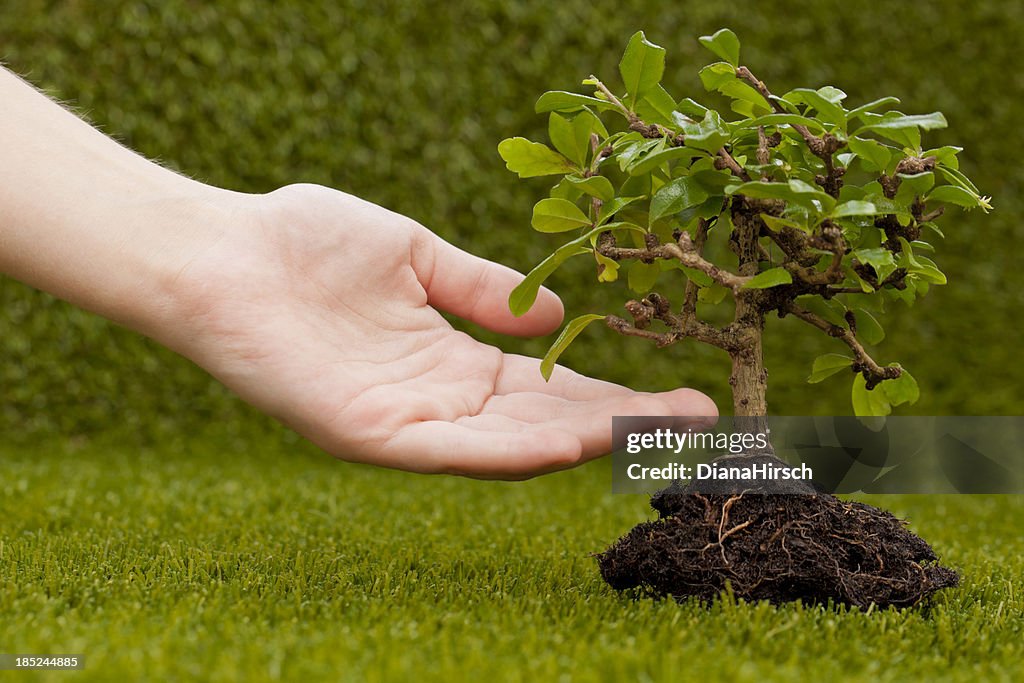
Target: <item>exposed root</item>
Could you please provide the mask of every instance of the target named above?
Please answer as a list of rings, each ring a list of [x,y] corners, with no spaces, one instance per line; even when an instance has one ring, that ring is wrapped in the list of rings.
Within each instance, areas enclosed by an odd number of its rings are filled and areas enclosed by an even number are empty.
[[[959,584],[957,572],[938,565],[932,548],[890,513],[862,503],[842,501],[827,494],[784,495],[692,492],[677,484],[651,499],[662,518],[638,525],[598,557],[602,576],[614,589],[637,589],[651,595],[714,600],[729,583],[734,596],[750,600],[827,602],[865,608],[869,605],[907,607],[941,589]]]

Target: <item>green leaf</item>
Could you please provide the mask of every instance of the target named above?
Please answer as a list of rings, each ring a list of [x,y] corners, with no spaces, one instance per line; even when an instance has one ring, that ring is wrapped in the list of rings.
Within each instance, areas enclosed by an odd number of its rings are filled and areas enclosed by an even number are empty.
[[[611,201],[604,203],[601,208],[598,219],[598,226],[602,225],[608,221],[619,211],[626,206],[644,198],[635,195],[634,197],[617,197]]]
[[[855,317],[857,324],[857,337],[869,345],[875,345],[880,343],[884,340],[885,334],[884,330],[873,315],[862,307],[855,310]]]
[[[916,197],[923,196],[934,184],[934,173],[930,171],[916,174],[897,174],[901,181],[899,188],[895,197],[896,202],[905,206],[911,204]]]
[[[840,105],[821,95],[818,91],[806,88],[797,88],[784,95],[784,99],[796,103],[803,103],[817,112],[817,118],[842,128],[846,126],[846,113]]]
[[[873,267],[878,277],[879,281],[883,280],[896,269],[896,264],[892,253],[886,249],[879,247],[878,248],[860,249],[854,251],[854,256],[862,263],[868,264]]]
[[[617,161],[620,168],[624,172],[634,164],[640,162],[647,155],[654,152],[660,148],[664,148],[665,143],[663,139],[655,139],[649,140],[640,138],[628,140],[618,149]]]
[[[701,120],[707,115],[708,109],[691,98],[684,98],[677,103],[676,108],[682,114],[695,120]],[[676,121],[678,126],[683,121]]]
[[[849,111],[847,115],[847,120],[860,119],[863,114],[867,112],[871,112],[878,108],[892,104],[898,104],[901,102],[898,98],[890,96],[874,100]]]
[[[543,358],[540,365],[541,373],[545,380],[549,380],[553,372],[556,361],[581,332],[592,322],[605,319],[604,315],[588,314],[572,319],[563,329]]]
[[[508,303],[510,311],[517,317],[524,315],[531,308],[535,301],[540,287],[547,278],[552,273],[570,257],[585,253],[589,251],[574,242],[563,246],[538,264],[510,294]]]
[[[819,121],[812,118],[796,114],[784,113],[774,113],[743,121],[741,121],[736,125],[737,129],[757,128],[759,126],[802,125],[819,132],[823,132],[824,128]]]
[[[873,203],[867,201],[857,200],[853,200],[839,203],[831,214],[835,218],[858,216],[870,216],[882,213]]]
[[[858,135],[866,131],[887,131],[911,128],[919,128],[925,130],[929,130],[945,128],[948,124],[942,112],[935,112],[923,115],[905,115],[898,112],[892,112],[879,118],[869,117],[870,123],[859,128],[853,135]]]
[[[627,90],[634,103],[639,101],[647,92],[655,87],[660,81],[664,71],[665,61],[665,49],[648,41],[642,31],[638,31],[631,38],[619,65],[619,69]]]
[[[726,170],[717,170],[713,168],[714,160],[710,158],[704,158],[692,165],[690,174],[698,184],[711,194],[723,194],[726,186],[730,184],[734,177]]]
[[[734,66],[726,62],[717,62],[704,67],[700,70],[699,75],[703,85],[707,91],[716,91],[726,83],[736,79],[735,70]]]
[[[541,200],[534,206],[531,224],[534,229],[543,233],[553,233],[564,232],[590,226],[592,222],[587,215],[572,202],[564,199],[556,198],[547,198]]]
[[[740,42],[735,34],[729,28],[724,28],[709,36],[703,36],[699,38],[700,43],[709,50],[735,67],[739,65]]]
[[[535,113],[546,113],[552,111],[574,111],[586,106],[592,106],[600,110],[614,109],[614,107],[610,102],[598,98],[565,91],[551,91],[543,93],[535,104]]]
[[[730,103],[730,109],[734,112],[738,114],[744,119],[751,118],[762,114],[765,110],[758,107],[753,103],[748,100],[734,97]],[[720,92],[724,92],[730,88],[724,86]]]
[[[844,91],[833,86],[827,85],[817,89],[817,93],[828,101],[838,105],[844,100],[846,99],[847,95]]]
[[[598,272],[598,282],[612,282],[617,281],[620,267],[618,262],[595,251],[594,254],[595,259],[599,265]]]
[[[756,275],[748,282],[744,286],[744,288],[753,289],[763,289],[779,285],[788,284],[792,283],[792,276],[785,268],[779,267],[775,267],[764,271]]]
[[[844,270],[846,274],[860,289],[864,293],[870,294],[875,292],[876,290],[861,277],[852,267],[852,263],[846,263],[844,266]]]
[[[540,287],[547,278],[568,259],[579,254],[588,253],[589,249],[583,247],[593,238],[605,231],[619,228],[635,229],[628,224],[608,224],[610,225],[595,228],[558,248],[533,269],[529,273],[520,284],[513,289],[509,297],[509,307],[511,312],[518,317],[526,313],[532,306],[536,299]],[[643,232],[642,228],[634,228]]]
[[[646,229],[634,223],[626,221],[619,221],[604,224],[591,233],[595,236],[601,232],[620,230],[639,234],[642,241],[644,235],[648,232]]]
[[[737,185],[731,185],[726,188],[726,194],[740,194],[753,198],[773,198],[795,203],[812,211],[829,211],[835,206],[836,200],[818,188],[798,179],[792,179],[787,183],[781,183],[761,181],[752,181]]]
[[[915,379],[903,368],[900,377],[893,379],[883,381],[878,387],[884,391],[886,399],[893,405],[898,406],[905,403],[912,405],[917,402],[920,396],[920,392],[919,387]]]
[[[862,374],[858,373],[854,378],[852,390],[852,402],[855,415],[859,417],[879,417],[889,415],[891,411],[891,405],[885,393],[878,387],[870,391],[866,387],[866,382]]]
[[[596,118],[589,111],[582,111],[575,114],[565,114],[557,112],[552,112],[549,117],[549,137],[556,150],[581,167],[585,166],[590,150],[590,136],[595,127]]]
[[[860,118],[866,124],[854,132],[854,136],[869,132],[874,132],[893,141],[906,148],[917,150],[921,147],[921,129],[927,130],[946,127],[945,118],[938,112],[926,115],[906,115],[894,110],[883,115],[868,113],[862,114]]]
[[[935,157],[938,163],[954,169],[958,169],[958,163],[957,154],[963,150],[963,148],[954,146],[945,146],[926,151],[921,155],[924,157]]]
[[[657,263],[648,264],[641,261],[636,261],[630,265],[628,272],[628,285],[630,289],[639,294],[645,294],[651,290],[655,283],[661,271],[661,269]]]
[[[711,305],[716,305],[722,302],[730,292],[730,290],[722,286],[716,284],[708,287],[703,287],[698,290],[698,302]]]
[[[682,211],[677,216],[679,223],[685,226],[699,218],[710,219],[720,215],[723,211],[723,206],[725,199],[724,195],[719,193],[711,195],[702,203],[698,205]]]
[[[571,176],[564,176],[553,186],[549,192],[549,197],[564,199],[573,202],[577,201],[584,193],[578,189],[568,180]]]
[[[626,179],[619,188],[618,193],[623,196],[638,197],[650,197],[652,190],[652,174],[644,174],[646,175],[631,176]]]
[[[607,146],[611,146],[613,150],[618,150],[621,146],[642,137],[637,133],[631,132],[620,131],[609,136],[603,143]]]
[[[580,176],[572,175],[574,176],[566,176],[565,180],[577,188],[589,195],[597,198],[603,201],[611,201],[614,197],[615,191],[613,185],[606,177],[597,175],[585,178]]]
[[[937,167],[939,172],[950,182],[955,184],[963,188],[976,195],[980,195],[980,191],[967,176],[957,169],[942,165]]]
[[[789,180],[788,185],[793,192],[802,195],[808,195],[824,203],[830,211],[834,207],[836,200],[819,188],[808,183],[798,178],[793,178]]]
[[[916,266],[910,269],[910,272],[917,276],[921,279],[931,284],[943,285],[947,284],[947,279],[944,273],[929,259],[923,256],[918,256]]]
[[[897,143],[900,147],[915,150],[920,149],[921,141],[921,129],[911,124],[901,121],[907,116],[897,111],[890,111],[882,115],[866,112],[859,117],[865,124],[853,134],[860,135],[864,133],[873,132]],[[880,128],[873,128],[877,124]]]
[[[570,173],[576,169],[570,160],[541,143],[533,142],[521,137],[514,137],[502,141],[498,146],[498,152],[505,162],[508,169],[518,174],[521,178]]]
[[[771,198],[789,200],[795,200],[797,193],[793,192],[787,183],[779,182],[759,181],[751,181],[740,184],[733,184],[726,187],[725,192],[730,195],[739,194],[753,198]]]
[[[876,188],[872,187],[872,191],[876,189],[878,193],[869,194],[867,198],[884,214],[894,214],[903,226],[907,224],[914,218],[905,205],[901,205],[881,194],[881,186]],[[870,185],[877,185],[877,183],[873,183]]]
[[[734,99],[750,103],[752,106],[752,114],[756,109],[761,111],[755,113],[771,112],[772,108],[768,101],[756,90],[748,84],[737,79],[730,79],[720,84],[717,89],[722,94]]]
[[[885,146],[874,140],[867,139],[850,136],[847,141],[850,150],[856,154],[862,161],[866,170],[881,173],[887,168],[891,160],[891,153]]]
[[[813,362],[811,375],[807,378],[807,383],[818,383],[831,376],[851,366],[854,359],[838,354],[826,354],[816,358]]]
[[[667,162],[680,159],[689,159],[702,155],[702,151],[684,147],[669,147],[648,154],[642,158],[627,166],[626,171],[633,176],[642,175]]]
[[[944,239],[946,237],[942,231],[934,222],[928,221],[920,224],[922,228],[927,228],[935,233],[939,237]]]
[[[852,200],[867,200],[869,194],[865,187],[848,183],[841,186],[838,200],[841,202]],[[850,164],[856,156],[851,153],[841,153],[837,155],[837,160],[846,165]],[[881,190],[880,182],[877,187],[880,192]],[[878,181],[872,181],[874,184]]]
[[[674,116],[675,102],[672,97],[661,85],[657,85],[646,93],[640,101],[635,103],[635,111],[641,119],[648,123],[655,123],[667,126],[676,126]]]
[[[679,269],[685,273],[688,279],[692,280],[697,285],[702,288],[707,287],[711,287],[715,284],[713,279],[705,272],[686,266],[678,264]]]
[[[775,231],[779,231],[787,227],[799,230],[806,233],[810,232],[811,228],[808,226],[787,218],[773,216],[769,214],[763,213],[759,215],[770,228]]]
[[[927,201],[936,201],[960,206],[971,209],[981,206],[978,198],[967,190],[957,186],[951,185],[944,185],[936,188],[929,193],[927,197]]]
[[[650,211],[650,222],[652,223],[666,215],[674,214],[702,203],[708,198],[708,193],[697,182],[693,176],[684,176],[671,181],[660,188],[651,200]]]
[[[782,97],[771,95],[769,98],[773,103],[779,105],[785,112],[793,114],[802,114],[798,106]]]
[[[709,110],[700,123],[688,123],[683,125],[684,142],[686,146],[707,151],[714,154],[729,140],[729,133],[717,111]]]

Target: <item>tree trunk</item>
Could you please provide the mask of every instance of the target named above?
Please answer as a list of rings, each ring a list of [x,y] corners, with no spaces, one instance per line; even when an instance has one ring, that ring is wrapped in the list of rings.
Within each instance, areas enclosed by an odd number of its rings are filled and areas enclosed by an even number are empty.
[[[754,434],[768,434],[766,397],[767,381],[767,372],[763,366],[762,333],[763,318],[758,312],[744,311],[749,315],[755,315],[757,326],[752,328],[749,343],[732,355],[732,373],[730,378],[733,400],[734,423],[733,428],[735,432]],[[757,455],[774,452],[769,442],[767,449],[754,448],[745,455]],[[737,300],[737,314],[743,304],[742,297]]]
[[[767,373],[764,367],[761,336],[759,332],[751,343],[732,357],[732,373],[730,379],[732,390],[734,415],[738,417],[765,416],[767,411],[766,403]]]
[[[754,434],[767,433],[766,406],[767,372],[764,367],[762,340],[764,324],[764,316],[756,301],[756,292],[744,291],[736,295],[735,322],[745,333],[744,344],[731,354],[732,368],[730,383],[732,389],[734,416],[734,431]],[[739,260],[739,273],[744,276],[757,275],[759,264],[758,238],[760,233],[760,217],[755,207],[747,207],[744,201],[733,200],[732,216],[735,229],[731,245]],[[764,450],[756,450],[746,455],[762,454]],[[769,444],[767,452],[773,452]]]
[[[751,329],[750,343],[732,355],[732,374],[729,378],[729,383],[732,387],[733,432],[755,434],[768,434],[768,407],[765,395],[768,388],[768,373],[765,369],[761,345],[761,327]],[[755,448],[743,455],[754,456],[774,453],[770,441],[765,449]],[[738,300],[736,304],[737,310],[740,305]],[[760,314],[757,321],[761,323]]]

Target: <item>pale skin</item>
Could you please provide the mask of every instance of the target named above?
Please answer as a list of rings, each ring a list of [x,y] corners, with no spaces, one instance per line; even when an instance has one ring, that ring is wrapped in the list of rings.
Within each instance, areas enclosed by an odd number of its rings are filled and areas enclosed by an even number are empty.
[[[507,354],[452,328],[438,311],[447,311],[493,331],[531,337],[550,333],[562,323],[563,307],[556,295],[544,289],[530,313],[515,319],[506,307],[507,296],[523,275],[460,250],[410,219],[339,191],[315,185],[291,185],[261,196],[223,190],[177,175],[121,146],[1,67],[0,71],[0,272],[145,334],[195,362],[243,398],[338,458],[424,473],[449,473],[485,478],[520,479],[577,465],[610,451],[612,415],[717,416],[714,402],[693,389],[647,394],[557,368],[549,383],[540,376],[537,359]]]

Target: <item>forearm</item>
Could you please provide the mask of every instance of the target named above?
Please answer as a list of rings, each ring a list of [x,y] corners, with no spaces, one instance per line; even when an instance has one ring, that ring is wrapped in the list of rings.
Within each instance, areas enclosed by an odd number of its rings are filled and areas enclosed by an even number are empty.
[[[213,188],[164,169],[111,140],[4,69],[0,71],[0,272],[152,336],[174,306],[171,294],[176,273],[229,225],[233,193]]]

